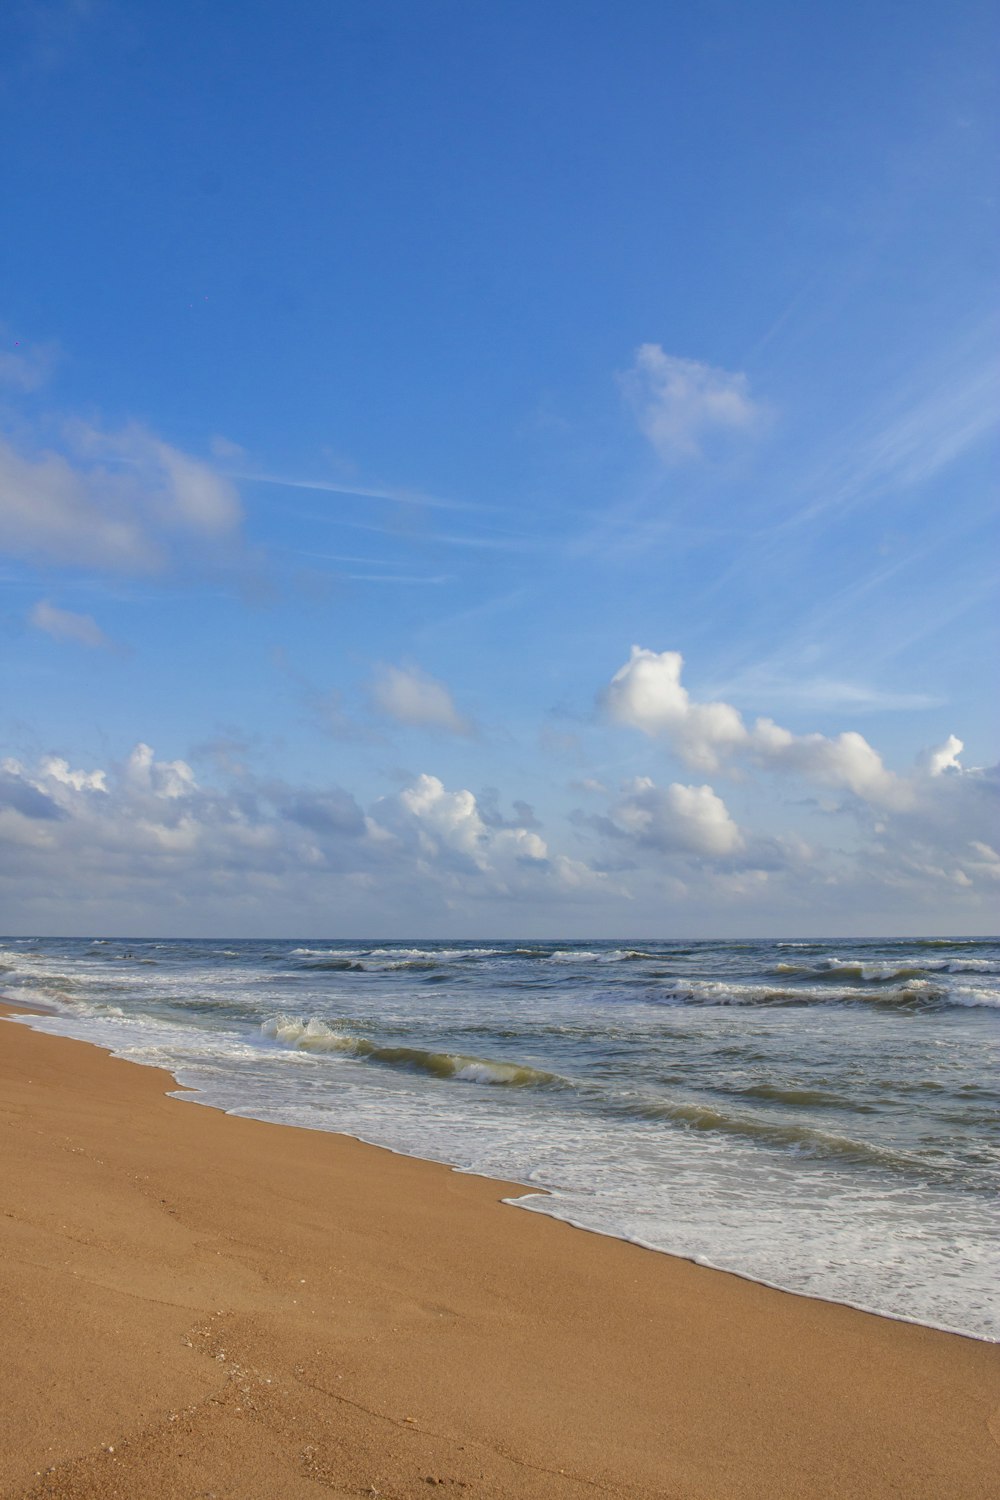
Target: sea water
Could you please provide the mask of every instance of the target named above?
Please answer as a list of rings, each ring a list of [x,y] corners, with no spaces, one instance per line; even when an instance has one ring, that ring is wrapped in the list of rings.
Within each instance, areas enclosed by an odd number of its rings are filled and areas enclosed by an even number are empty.
[[[995,940],[591,943],[55,940],[0,939],[0,991],[50,1012],[29,1022],[38,1029],[99,1043],[124,1058],[169,1069],[198,1102],[262,1120],[344,1133],[402,1152],[525,1184],[519,1206],[787,1289],[984,1338],[1000,1338],[1000,944]]]

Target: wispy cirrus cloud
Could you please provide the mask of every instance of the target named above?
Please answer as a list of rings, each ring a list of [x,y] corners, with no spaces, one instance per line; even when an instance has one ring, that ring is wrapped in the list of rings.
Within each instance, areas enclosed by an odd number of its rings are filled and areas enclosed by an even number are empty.
[[[728,699],[745,702],[766,702],[797,706],[807,706],[822,711],[846,709],[856,713],[905,712],[942,706],[947,700],[941,696],[922,692],[906,692],[882,688],[860,679],[836,678],[815,673],[791,663],[786,665],[756,665],[726,680],[716,691]]]
[[[805,526],[830,513],[839,515],[895,492],[920,489],[1000,425],[1000,362],[993,353],[975,350],[969,357],[942,361],[943,367],[906,384],[885,407],[852,433],[843,436],[828,459],[808,481],[804,504],[797,505],[784,524],[787,528]]]
[[[231,472],[231,479],[252,483],[321,492],[327,492],[348,497],[386,501],[413,507],[450,511],[469,512],[487,511],[496,508],[474,502],[446,499],[416,490],[393,486],[383,487],[352,484],[332,480],[303,478],[242,470]]]
[[[392,524],[359,521],[339,514],[326,514],[296,509],[290,513],[297,519],[374,535],[386,536],[397,542],[416,541],[422,546],[444,546],[476,550],[522,553],[544,549],[552,544],[542,538],[537,539],[528,536],[479,530],[463,534],[423,531],[414,533]]]

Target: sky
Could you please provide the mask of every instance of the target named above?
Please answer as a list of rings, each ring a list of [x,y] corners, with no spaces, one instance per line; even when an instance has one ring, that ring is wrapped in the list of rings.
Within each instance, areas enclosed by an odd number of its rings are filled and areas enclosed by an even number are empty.
[[[0,13],[0,654],[0,929],[10,934],[362,937],[706,937],[995,933],[1000,889],[995,486],[1000,397],[994,8],[974,1],[836,5],[486,0],[9,0]]]

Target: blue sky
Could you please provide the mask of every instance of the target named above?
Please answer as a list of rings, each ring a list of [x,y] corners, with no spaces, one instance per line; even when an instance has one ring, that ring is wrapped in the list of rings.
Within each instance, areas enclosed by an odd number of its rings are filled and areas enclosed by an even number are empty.
[[[995,541],[997,364],[995,24],[986,5],[597,4],[315,3],[14,0],[0,19],[0,104],[7,231],[0,246],[0,566],[5,690],[0,701],[0,895],[9,931],[345,935],[694,935],[994,930],[998,886]]]

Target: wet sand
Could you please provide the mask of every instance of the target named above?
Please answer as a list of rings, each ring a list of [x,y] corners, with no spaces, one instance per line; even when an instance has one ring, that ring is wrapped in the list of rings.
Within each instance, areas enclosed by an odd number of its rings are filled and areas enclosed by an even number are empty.
[[[239,1119],[167,1097],[171,1075],[114,1059],[99,1049],[0,1020],[0,1286],[4,1356],[0,1370],[0,1495],[121,1498],[127,1500],[314,1500],[334,1496],[592,1497],[596,1494],[681,1500],[854,1500],[994,1500],[1000,1492],[1000,1347],[796,1297],[502,1205],[515,1185],[462,1175],[336,1136]]]

